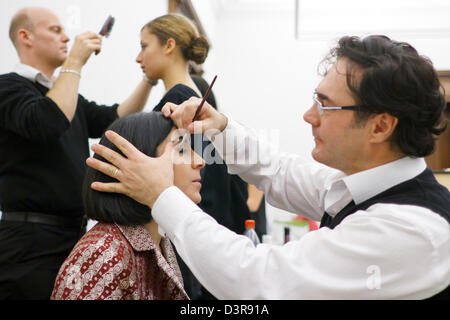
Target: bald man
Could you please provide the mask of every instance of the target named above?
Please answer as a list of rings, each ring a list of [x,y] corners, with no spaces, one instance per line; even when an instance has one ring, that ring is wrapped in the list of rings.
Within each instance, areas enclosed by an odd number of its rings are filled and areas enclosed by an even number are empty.
[[[101,50],[102,37],[94,32],[86,32],[76,36],[70,53],[68,49],[69,38],[56,14],[45,8],[25,8],[16,13],[11,21],[9,35],[17,51],[20,62],[12,73],[0,75],[0,208],[2,212],[0,224],[0,299],[46,299],[50,297],[56,275],[60,266],[85,229],[81,196],[81,188],[85,170],[85,160],[89,155],[88,138],[98,138],[116,118],[143,110],[152,85],[143,79],[132,94],[121,105],[105,106],[88,101],[78,93],[83,67],[93,52]],[[59,77],[55,78],[54,71],[61,66]]]

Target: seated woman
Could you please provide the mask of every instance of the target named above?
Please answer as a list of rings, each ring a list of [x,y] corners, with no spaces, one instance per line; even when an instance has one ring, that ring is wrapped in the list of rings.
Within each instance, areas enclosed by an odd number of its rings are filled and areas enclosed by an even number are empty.
[[[189,299],[183,287],[183,282],[173,249],[169,240],[159,234],[157,224],[152,218],[149,208],[124,195],[97,192],[89,187],[93,181],[111,182],[113,179],[94,169],[88,167],[83,186],[83,200],[87,217],[100,221],[81,238],[61,267],[57,277],[51,299],[137,299],[141,300],[166,299]],[[130,115],[115,121],[109,128],[126,138],[142,152],[153,157],[161,155],[169,141],[181,141],[174,150],[174,184],[196,203],[201,201],[200,190],[200,170],[206,163],[191,149],[189,139],[182,141],[183,134],[174,127],[172,121],[166,118],[159,112],[149,112]],[[120,152],[103,136],[99,143]],[[94,154],[97,159],[102,158]]]

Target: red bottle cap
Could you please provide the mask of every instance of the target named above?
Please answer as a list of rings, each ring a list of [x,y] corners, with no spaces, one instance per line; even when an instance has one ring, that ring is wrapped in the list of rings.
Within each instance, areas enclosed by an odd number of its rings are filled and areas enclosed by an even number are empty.
[[[245,220],[245,228],[255,228],[255,220]]]

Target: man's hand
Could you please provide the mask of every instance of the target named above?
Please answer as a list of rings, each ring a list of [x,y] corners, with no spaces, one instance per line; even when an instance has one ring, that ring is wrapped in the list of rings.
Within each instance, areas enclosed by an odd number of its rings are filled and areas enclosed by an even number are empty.
[[[228,123],[228,119],[206,102],[204,104],[201,111],[198,116],[197,120],[193,122],[194,116],[200,104],[202,99],[194,97],[192,97],[179,105],[167,102],[161,110],[165,117],[170,117],[178,128],[186,129],[191,133],[201,133],[206,134],[210,133],[214,134],[223,131]]]
[[[67,58],[63,64],[61,69],[71,70],[76,72],[65,73],[61,73],[54,85],[52,89],[49,90],[46,96],[53,100],[65,115],[69,121],[72,121],[75,114],[78,100],[78,91],[80,79],[79,74],[82,68],[94,50],[101,50],[102,37],[99,35],[92,32],[86,32],[75,37],[74,44]],[[74,75],[74,73],[78,73],[78,75]]]
[[[66,61],[62,67],[72,69],[79,71],[85,64],[91,55],[95,51],[100,51],[102,44],[102,36],[96,33],[92,32],[86,32],[76,36],[72,48]]]
[[[172,155],[173,147],[173,143],[168,143],[162,156],[157,158],[152,158],[144,154],[137,149],[125,139],[113,131],[107,131],[104,135],[127,157],[125,158],[116,152],[104,146],[96,144],[92,146],[92,150],[97,154],[101,156],[111,163],[111,164],[92,158],[88,158],[86,162],[89,166],[107,175],[119,180],[119,182],[106,183],[94,182],[91,184],[92,189],[103,192],[107,192],[122,193],[135,200],[152,208],[156,200],[164,190],[173,185],[174,176]]]

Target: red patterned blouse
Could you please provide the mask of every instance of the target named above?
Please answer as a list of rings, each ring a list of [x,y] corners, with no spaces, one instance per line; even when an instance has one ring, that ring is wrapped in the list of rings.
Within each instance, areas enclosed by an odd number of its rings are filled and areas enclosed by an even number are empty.
[[[130,300],[189,299],[183,287],[182,278],[170,240],[162,237],[160,246],[163,253],[156,249],[155,245],[150,235],[144,226],[121,226],[113,224],[99,222],[80,239],[60,269],[55,284],[51,299],[58,300],[90,300],[96,299],[121,300],[126,299]]]

